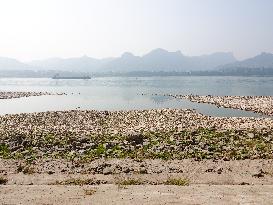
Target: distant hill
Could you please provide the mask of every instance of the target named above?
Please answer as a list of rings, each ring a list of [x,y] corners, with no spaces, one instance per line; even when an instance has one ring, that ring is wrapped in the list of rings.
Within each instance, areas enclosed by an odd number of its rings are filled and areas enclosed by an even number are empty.
[[[190,66],[191,66],[193,71],[196,70],[198,71],[211,70],[220,66],[222,66],[228,64],[237,62],[237,60],[233,55],[233,53],[229,52],[219,52],[209,55],[205,55],[193,57],[190,58]]]
[[[72,71],[76,71],[83,72],[81,71],[90,72],[95,72],[99,71],[102,66],[106,63],[112,59],[110,58],[101,60],[93,58],[86,56],[82,56],[84,57],[74,58],[52,58],[44,60],[38,60],[29,62],[28,64],[35,67],[39,68],[39,70],[53,70]]]
[[[255,56],[255,57],[233,63],[218,67],[218,70],[224,73],[243,75],[273,75],[273,54],[264,52],[259,55]]]
[[[0,57],[0,70],[18,70],[31,69],[32,67],[23,63],[20,62],[15,59],[10,58]]]
[[[242,61],[238,61],[233,63],[224,65],[225,66],[220,66],[220,69],[225,69],[242,68],[273,68],[273,54],[269,53],[266,53],[264,52],[252,58],[248,58],[248,59]]]
[[[118,75],[123,76],[147,76],[158,75],[162,76],[167,75],[241,75],[245,76],[256,75],[273,76],[273,54],[264,52],[252,58],[241,61],[237,61],[234,57],[232,53],[217,52],[209,55],[195,56],[185,56],[180,51],[170,52],[166,50],[158,48],[142,56],[136,56],[126,51],[122,56],[115,58],[98,59],[85,56],[77,58],[53,58],[44,60],[34,61],[27,63],[23,63],[15,59],[0,57],[0,66],[1,76],[24,76],[22,77],[32,76],[36,77],[43,76],[52,76],[57,73],[61,73],[65,75],[74,75],[77,73],[86,74],[91,73],[103,76],[114,76]]]
[[[125,53],[119,58],[114,59],[103,66],[102,70],[109,71],[127,72],[130,71],[147,71],[151,72],[160,71],[183,71],[206,70],[212,70],[218,66],[223,65],[230,63],[236,62],[236,60],[231,53],[216,53],[209,55],[190,57],[184,55],[179,51],[173,52],[169,52],[163,49],[156,49],[141,57],[135,56],[130,53]]]
[[[121,57],[104,59],[97,59],[86,56],[78,58],[66,58],[68,59],[56,58],[50,59],[30,62],[29,65],[35,67],[42,69],[51,70],[79,71],[82,72],[121,72],[144,71],[154,72],[157,71],[182,71],[207,70],[211,70],[216,68],[216,67],[230,63],[236,62],[236,60],[232,54],[233,53],[225,53],[221,52],[208,55],[190,57],[183,55],[180,51],[172,52],[167,51],[159,48],[154,50],[143,56],[136,56],[128,52],[124,53]]]

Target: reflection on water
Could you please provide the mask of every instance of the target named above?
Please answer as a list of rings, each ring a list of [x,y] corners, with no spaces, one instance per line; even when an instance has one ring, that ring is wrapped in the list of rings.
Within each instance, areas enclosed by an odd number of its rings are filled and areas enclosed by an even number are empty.
[[[260,115],[250,112],[222,108],[218,108],[213,105],[193,103],[187,100],[176,99],[160,95],[155,96],[150,94],[157,93],[166,94],[170,93],[174,94],[225,95],[273,95],[273,77],[268,77],[264,78],[258,77],[252,77],[248,78],[244,77],[146,77],[140,78],[120,77],[114,78],[94,78],[90,80],[64,80],[42,79],[18,79],[14,78],[8,79],[0,79],[0,91],[36,91],[65,92],[70,95],[64,96],[46,96],[25,98],[6,100],[0,100],[0,114],[28,112],[35,112],[51,110],[89,109],[104,110],[122,110],[141,109],[164,108],[187,108],[194,109],[204,114],[214,116],[241,116],[256,117]],[[142,95],[144,93],[149,95]]]
[[[155,104],[159,104],[157,105],[163,104],[170,100],[171,99],[167,97],[162,95],[150,95],[150,97],[151,101]]]
[[[170,97],[162,96],[142,95],[138,95],[133,98],[126,98],[126,96],[123,98],[118,97],[104,98],[95,97],[84,95],[76,94],[65,96],[44,96],[12,99],[0,100],[0,114],[30,113],[31,112],[56,111],[76,109],[84,110],[88,109],[101,110],[130,110],[143,109],[166,108],[171,108],[194,109],[203,114],[211,116],[226,117],[261,117],[261,115],[251,112],[244,111],[232,109],[222,108],[218,108],[214,105],[206,104],[195,103],[184,99],[177,99]]]

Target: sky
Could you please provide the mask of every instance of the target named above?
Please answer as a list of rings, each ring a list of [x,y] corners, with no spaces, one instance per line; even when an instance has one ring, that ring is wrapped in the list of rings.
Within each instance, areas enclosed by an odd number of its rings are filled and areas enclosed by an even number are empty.
[[[116,57],[127,51],[140,56],[156,48],[163,48],[170,51],[180,50],[185,55],[193,56],[218,52],[233,52],[238,59],[243,59],[254,56],[262,52],[273,52],[273,0],[0,0],[0,56],[14,58],[24,61],[54,57],[77,57],[85,55],[97,58]]]

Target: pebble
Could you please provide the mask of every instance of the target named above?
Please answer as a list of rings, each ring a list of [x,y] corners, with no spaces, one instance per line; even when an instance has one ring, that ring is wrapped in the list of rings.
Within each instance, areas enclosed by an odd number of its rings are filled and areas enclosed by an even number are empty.
[[[105,167],[103,170],[103,174],[106,175],[112,174],[114,172],[114,168],[112,167]]]

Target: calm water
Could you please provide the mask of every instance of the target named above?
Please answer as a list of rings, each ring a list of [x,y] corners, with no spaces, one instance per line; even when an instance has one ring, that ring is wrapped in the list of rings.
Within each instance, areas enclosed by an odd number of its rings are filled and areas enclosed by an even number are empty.
[[[0,114],[30,112],[53,110],[88,109],[105,110],[121,110],[140,109],[163,108],[192,108],[204,114],[214,116],[250,116],[256,117],[261,116],[250,112],[221,108],[212,105],[193,103],[186,100],[179,100],[162,96],[152,96],[151,94],[155,93],[168,94],[184,94],[215,95],[273,95],[273,77],[143,77],[139,78],[131,77],[116,77],[108,78],[94,78],[90,80],[62,80],[44,79],[0,78],[0,91],[38,91],[61,92],[66,92],[68,96],[47,96],[23,98],[18,99],[0,100]],[[142,93],[148,94],[143,96]]]

